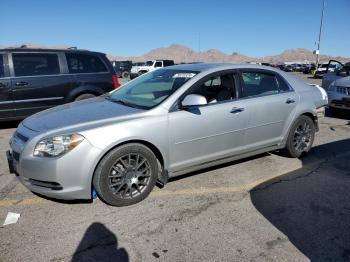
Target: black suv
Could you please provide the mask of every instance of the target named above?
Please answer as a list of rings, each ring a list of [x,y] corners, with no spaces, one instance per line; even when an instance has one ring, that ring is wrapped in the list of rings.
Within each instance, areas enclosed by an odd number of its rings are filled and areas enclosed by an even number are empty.
[[[132,66],[132,61],[113,61],[112,64],[114,68],[117,75],[123,78],[128,78],[130,74],[130,71],[133,65]]]
[[[93,97],[101,95],[114,89],[120,87],[117,76],[111,64],[105,54],[83,50],[69,49],[40,49],[16,48],[14,49],[0,49],[0,121],[8,120],[21,119],[39,111],[61,104]]]

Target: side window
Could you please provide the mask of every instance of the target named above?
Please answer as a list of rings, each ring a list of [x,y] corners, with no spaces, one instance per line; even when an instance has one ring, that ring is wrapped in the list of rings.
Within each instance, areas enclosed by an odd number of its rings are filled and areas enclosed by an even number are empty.
[[[162,67],[162,62],[161,61],[157,61],[155,64],[156,69],[158,67]]]
[[[66,53],[66,57],[68,65],[69,73],[91,73],[104,72],[108,72],[108,71],[106,67],[99,57],[98,57],[94,55],[83,54],[71,53]]]
[[[5,76],[4,67],[3,55],[1,53],[0,56],[0,78],[4,77]]]
[[[243,82],[242,91],[242,97],[249,97],[269,95],[279,93],[278,81],[277,80],[275,75],[261,72],[256,72],[250,71],[252,72],[242,72],[241,74]]]
[[[291,91],[291,89],[289,85],[287,84],[285,80],[283,80],[279,75],[276,79],[278,87],[280,92],[286,92]]]
[[[35,53],[13,53],[12,56],[15,76],[27,76],[46,75],[50,75],[59,74],[60,72],[58,58],[57,54],[49,54],[41,53],[43,54]]]
[[[208,103],[215,103],[230,100],[235,98],[235,89],[234,74],[224,74],[220,75],[211,77],[195,89],[192,93],[204,96],[207,100]]]

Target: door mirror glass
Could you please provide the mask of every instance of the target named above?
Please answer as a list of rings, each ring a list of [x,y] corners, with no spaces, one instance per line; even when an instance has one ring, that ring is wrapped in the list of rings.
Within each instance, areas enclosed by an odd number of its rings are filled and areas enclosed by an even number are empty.
[[[207,104],[207,100],[204,96],[195,94],[188,94],[184,99],[181,104],[182,107],[187,107],[196,106],[205,105]]]

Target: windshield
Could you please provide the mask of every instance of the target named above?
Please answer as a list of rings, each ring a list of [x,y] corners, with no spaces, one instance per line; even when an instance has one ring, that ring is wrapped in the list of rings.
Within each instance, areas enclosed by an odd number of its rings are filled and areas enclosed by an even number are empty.
[[[160,69],[141,76],[132,81],[129,82],[120,88],[109,94],[106,98],[112,101],[117,102],[132,107],[147,109],[154,107],[161,103],[185,83],[199,72],[192,71],[164,69]]]
[[[146,61],[144,65],[147,66],[152,66],[153,65],[153,61],[147,61],[147,63]]]

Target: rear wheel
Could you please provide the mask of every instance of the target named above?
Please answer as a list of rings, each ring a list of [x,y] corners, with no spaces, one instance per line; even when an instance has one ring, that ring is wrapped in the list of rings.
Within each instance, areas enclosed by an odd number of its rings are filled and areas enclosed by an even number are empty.
[[[95,172],[93,180],[93,185],[101,199],[107,203],[114,206],[125,206],[134,204],[143,200],[150,194],[156,182],[158,171],[158,166],[157,159],[151,150],[145,146],[140,144],[133,143],[121,146],[113,150],[102,159]]]
[[[295,122],[292,126],[289,133],[287,141],[286,148],[282,152],[287,156],[295,158],[301,156],[304,152],[308,152],[311,148],[314,140],[316,128],[313,120],[309,116],[301,115]]]
[[[84,94],[82,94],[76,97],[74,101],[78,101],[91,98],[95,97],[95,95],[88,93]]]

